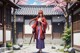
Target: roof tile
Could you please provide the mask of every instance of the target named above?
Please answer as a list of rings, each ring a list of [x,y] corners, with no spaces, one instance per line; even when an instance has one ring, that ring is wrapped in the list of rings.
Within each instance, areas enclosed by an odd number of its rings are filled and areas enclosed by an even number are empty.
[[[20,5],[21,9],[17,9],[16,14],[17,15],[37,15],[39,10],[43,10],[45,16],[46,15],[63,15],[63,12],[57,11],[52,10],[54,6],[53,5],[45,7],[47,6],[45,5]]]

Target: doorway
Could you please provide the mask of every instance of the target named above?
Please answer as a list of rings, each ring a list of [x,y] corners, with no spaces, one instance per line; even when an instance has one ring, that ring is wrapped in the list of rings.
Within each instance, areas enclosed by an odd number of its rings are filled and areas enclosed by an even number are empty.
[[[64,23],[52,23],[52,38],[55,39],[61,39],[63,31],[64,31]]]
[[[16,25],[16,30],[17,38],[22,38],[23,36],[23,23],[17,22]]]

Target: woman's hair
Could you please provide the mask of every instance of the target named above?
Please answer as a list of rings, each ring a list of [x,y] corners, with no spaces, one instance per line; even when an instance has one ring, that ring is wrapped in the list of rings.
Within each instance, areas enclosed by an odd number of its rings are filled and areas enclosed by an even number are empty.
[[[44,17],[43,12],[42,10],[39,10],[37,18],[38,17],[39,19],[40,15],[41,13],[43,18]]]

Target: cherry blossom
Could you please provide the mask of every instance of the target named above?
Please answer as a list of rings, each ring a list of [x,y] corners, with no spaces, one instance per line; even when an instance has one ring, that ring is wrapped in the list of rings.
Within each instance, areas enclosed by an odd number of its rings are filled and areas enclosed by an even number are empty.
[[[28,0],[21,0],[16,4],[22,5],[26,5]]]
[[[9,0],[13,2],[15,1],[15,4],[23,5],[27,4],[28,0]]]
[[[49,5],[54,5],[53,10],[58,11],[60,11],[64,13],[65,16],[66,14],[66,8],[67,2],[64,0],[37,0],[41,2],[46,2],[47,7]]]

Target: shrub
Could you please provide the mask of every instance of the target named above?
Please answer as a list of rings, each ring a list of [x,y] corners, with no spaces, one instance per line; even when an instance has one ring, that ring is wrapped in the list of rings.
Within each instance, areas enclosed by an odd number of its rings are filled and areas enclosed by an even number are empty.
[[[12,42],[7,42],[6,45],[6,47],[12,47]]]
[[[70,46],[71,40],[71,27],[67,28],[69,27],[65,27],[65,28],[62,39],[64,40],[66,45],[64,46],[67,48],[71,47]]]

